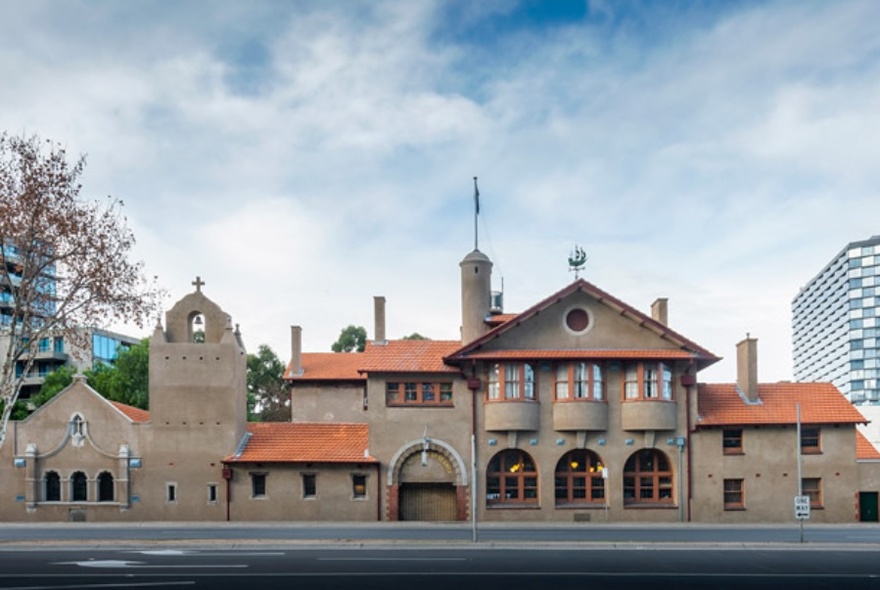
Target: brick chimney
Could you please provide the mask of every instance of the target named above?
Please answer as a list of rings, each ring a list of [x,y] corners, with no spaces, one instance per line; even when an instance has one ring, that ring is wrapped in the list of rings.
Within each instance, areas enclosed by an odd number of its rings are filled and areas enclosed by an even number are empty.
[[[753,339],[747,334],[746,338],[737,344],[737,385],[739,389],[749,402],[758,402],[758,396],[757,353],[757,339]]]
[[[303,373],[302,358],[302,330],[301,326],[291,326],[291,373],[295,375],[299,375]]]
[[[385,296],[374,296],[374,324],[375,322],[373,344],[383,345],[387,343],[386,338],[386,329]]]
[[[668,298],[658,298],[652,303],[651,310],[652,319],[668,327]]]

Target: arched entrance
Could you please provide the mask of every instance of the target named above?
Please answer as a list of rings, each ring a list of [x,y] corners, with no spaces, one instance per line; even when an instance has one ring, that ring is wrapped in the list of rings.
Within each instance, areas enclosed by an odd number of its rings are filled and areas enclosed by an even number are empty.
[[[400,450],[392,463],[389,486],[389,519],[413,521],[449,521],[464,520],[467,516],[467,484],[463,460],[450,446],[438,441],[419,441],[409,444]]]

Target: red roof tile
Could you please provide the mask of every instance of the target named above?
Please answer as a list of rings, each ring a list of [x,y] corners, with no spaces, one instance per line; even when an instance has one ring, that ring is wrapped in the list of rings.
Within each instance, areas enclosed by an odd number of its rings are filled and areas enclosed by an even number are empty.
[[[880,452],[858,429],[856,432],[856,456],[857,460],[880,460]]]
[[[801,422],[806,424],[863,423],[868,422],[845,397],[831,383],[785,383],[760,384],[758,392],[760,403],[746,403],[734,384],[698,384],[698,411],[697,426],[743,425],[762,424],[793,424],[797,423],[796,404],[800,402]]]
[[[510,313],[505,314],[499,314],[491,315],[485,319],[485,324],[492,326],[496,326],[507,322],[516,318],[520,314]]]
[[[367,424],[344,423],[268,423],[249,423],[247,428],[250,437],[239,454],[231,455],[223,460],[227,463],[374,463],[378,461],[369,455],[368,447],[369,439],[369,428]]]
[[[404,373],[409,372],[458,373],[458,369],[445,364],[443,358],[461,346],[460,341],[416,340],[392,340],[382,344],[368,343],[364,353],[364,362],[359,370],[364,373],[377,372]]]
[[[150,419],[150,412],[136,407],[113,401],[110,401],[111,404],[134,422],[148,422]]]
[[[292,365],[288,365],[284,375],[284,379],[303,381],[312,380],[348,380],[363,381],[364,377],[358,372],[364,361],[363,353],[331,353],[302,353],[302,360],[303,373],[296,375],[292,374]]]
[[[482,351],[468,354],[467,358],[487,360],[495,359],[518,360],[543,359],[656,359],[689,359],[694,357],[693,353],[678,349],[613,350],[599,349],[585,349],[581,350],[510,350]]]

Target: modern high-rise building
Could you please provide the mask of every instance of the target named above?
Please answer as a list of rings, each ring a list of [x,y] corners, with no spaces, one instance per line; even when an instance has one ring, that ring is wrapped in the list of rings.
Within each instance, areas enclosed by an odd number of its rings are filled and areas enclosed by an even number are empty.
[[[854,405],[865,406],[880,405],[880,388],[877,381],[880,376],[880,236],[874,236],[869,239],[848,244],[813,278],[800,291],[792,302],[794,379],[800,382],[832,382]]]

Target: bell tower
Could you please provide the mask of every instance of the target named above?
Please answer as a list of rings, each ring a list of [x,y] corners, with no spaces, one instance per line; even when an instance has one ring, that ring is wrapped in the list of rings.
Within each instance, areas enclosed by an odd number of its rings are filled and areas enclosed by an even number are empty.
[[[153,428],[160,432],[164,429],[185,429],[188,438],[199,437],[199,433],[204,433],[214,447],[233,450],[245,432],[247,416],[246,407],[246,353],[238,329],[233,327],[231,317],[201,291],[204,282],[198,277],[193,283],[195,291],[185,296],[166,312],[164,328],[158,323],[150,341],[149,375],[149,389],[151,420]]]

